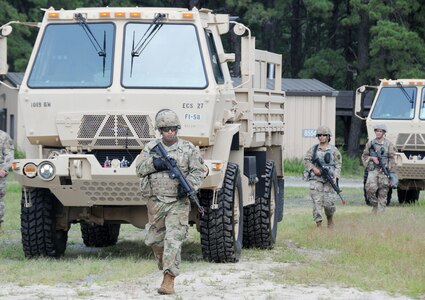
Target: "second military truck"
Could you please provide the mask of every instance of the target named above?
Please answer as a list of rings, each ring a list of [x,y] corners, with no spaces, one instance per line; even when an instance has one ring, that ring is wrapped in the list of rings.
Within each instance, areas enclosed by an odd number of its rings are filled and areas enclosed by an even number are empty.
[[[121,224],[130,224],[143,229],[147,223],[146,199],[141,196],[135,169],[139,153],[146,143],[159,136],[154,129],[154,116],[160,109],[169,108],[177,113],[182,123],[179,135],[199,147],[205,162],[206,178],[198,195],[207,212],[202,217],[193,206],[189,222],[197,228],[201,236],[202,253],[205,259],[216,262],[238,262],[242,247],[272,248],[275,241],[278,222],[283,219],[283,168],[284,94],[281,90],[281,55],[255,49],[255,39],[244,25],[230,21],[228,15],[214,13],[208,9],[150,8],[81,8],[73,10],[46,10],[19,93],[18,146],[26,152],[26,158],[15,161],[15,178],[22,184],[22,243],[26,257],[64,255],[70,225],[79,222],[84,243],[88,246],[101,247],[117,244]],[[224,51],[220,37],[231,29],[241,37],[241,76],[234,85],[227,64],[235,60],[235,55]],[[274,80],[266,79],[269,70],[274,70]]]
[[[386,136],[394,145],[396,149],[396,164],[393,170],[398,175],[399,183],[397,187],[397,192],[399,203],[413,203],[417,201],[421,190],[425,189],[425,83],[425,79],[410,79],[388,80],[380,80],[380,86],[363,86],[357,89],[356,94],[356,115],[361,111],[361,103],[362,95],[369,90],[375,90],[376,94],[371,107],[369,114],[366,119],[368,138],[371,139],[375,137],[373,128],[376,124],[381,123],[385,124],[388,129]],[[390,194],[387,202],[390,201],[391,194]]]

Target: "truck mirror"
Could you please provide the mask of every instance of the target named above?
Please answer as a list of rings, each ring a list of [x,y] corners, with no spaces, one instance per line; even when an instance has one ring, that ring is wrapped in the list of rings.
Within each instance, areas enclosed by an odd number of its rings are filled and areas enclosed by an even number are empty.
[[[356,89],[355,100],[355,110],[354,112],[356,116],[357,117],[363,120],[365,120],[365,118],[364,117],[359,115],[360,111],[361,111],[361,107],[362,97],[363,94],[366,90],[366,86],[362,86]]]
[[[233,25],[233,30],[236,35],[241,36],[245,33],[246,29],[246,28],[243,24],[239,23],[235,23],[234,27]]]
[[[12,26],[8,25],[5,25],[1,27],[1,36],[4,37],[9,36],[13,29]]]

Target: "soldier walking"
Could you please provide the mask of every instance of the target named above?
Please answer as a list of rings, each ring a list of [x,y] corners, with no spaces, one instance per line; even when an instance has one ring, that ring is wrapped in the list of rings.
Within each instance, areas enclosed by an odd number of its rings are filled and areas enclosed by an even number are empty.
[[[310,182],[310,194],[313,204],[313,219],[316,223],[317,227],[321,227],[323,219],[322,214],[322,207],[327,218],[327,226],[331,229],[334,227],[333,216],[336,210],[335,203],[336,194],[330,183],[326,179],[322,177],[322,174],[315,162],[318,160],[323,168],[327,168],[332,176],[335,184],[338,184],[338,180],[340,176],[342,163],[342,158],[340,152],[334,145],[330,145],[331,135],[330,129],[325,126],[320,126],[315,133],[320,143],[315,145],[308,150],[304,158],[305,167],[307,174],[307,178]]]
[[[14,147],[13,142],[9,135],[5,132],[0,130],[0,148],[1,146],[0,153],[0,234],[2,231],[2,223],[4,220],[4,213],[5,207],[4,202],[4,198],[6,191],[6,178],[11,165],[14,158]]]
[[[170,156],[175,160],[188,181],[195,190],[199,189],[204,178],[204,164],[199,152],[192,143],[181,139],[176,136],[181,127],[179,119],[174,111],[167,109],[163,109],[158,112],[155,118],[155,129],[159,130],[162,138],[148,143],[141,153],[141,159],[136,168],[138,176],[142,178],[141,183],[142,194],[149,197],[147,205],[149,222],[146,227],[147,233],[145,241],[146,245],[151,247],[158,263],[158,268],[163,271],[163,281],[157,293],[162,294],[174,294],[174,279],[180,272],[181,251],[182,243],[186,239],[188,231],[188,222],[190,207],[190,202],[178,180],[170,178],[165,162],[152,150],[158,143],[162,143]]]
[[[378,124],[374,126],[375,138],[367,143],[362,155],[362,159],[363,165],[368,169],[368,175],[365,187],[366,191],[366,195],[372,206],[372,212],[376,214],[385,211],[390,184],[390,180],[384,173],[379,163],[379,159],[381,159],[383,166],[390,170],[395,164],[395,148],[391,141],[385,138],[387,128],[385,124]]]

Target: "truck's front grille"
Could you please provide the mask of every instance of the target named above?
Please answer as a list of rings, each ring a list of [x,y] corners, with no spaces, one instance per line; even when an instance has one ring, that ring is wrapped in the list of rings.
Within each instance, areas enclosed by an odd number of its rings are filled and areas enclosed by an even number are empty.
[[[113,114],[111,115],[84,115],[81,120],[77,137],[78,144],[82,146],[103,147],[112,147],[116,146],[131,147],[136,147],[141,148],[147,142],[155,138],[155,133],[153,124],[148,115],[135,115],[127,114],[123,115]]]
[[[132,202],[138,202],[142,200],[142,196],[140,192],[138,183],[128,182],[109,182],[103,181],[99,182],[91,181],[83,181],[80,190],[84,192],[89,199],[94,202],[100,203],[112,202],[116,203],[117,202],[127,203]]]
[[[396,143],[396,147],[399,151],[414,150],[425,150],[425,134],[411,133],[400,133],[397,137]]]

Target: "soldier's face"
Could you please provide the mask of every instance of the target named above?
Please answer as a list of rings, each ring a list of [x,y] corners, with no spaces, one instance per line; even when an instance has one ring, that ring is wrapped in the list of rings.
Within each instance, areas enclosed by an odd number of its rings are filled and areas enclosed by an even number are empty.
[[[317,137],[320,143],[326,143],[328,140],[328,135],[324,134],[317,134]]]
[[[377,140],[378,139],[380,139],[384,136],[385,132],[386,131],[379,129],[378,129],[374,130]]]
[[[169,127],[165,128],[161,128],[161,132],[164,142],[169,143],[167,144],[173,143],[176,141],[177,137],[177,127]]]

